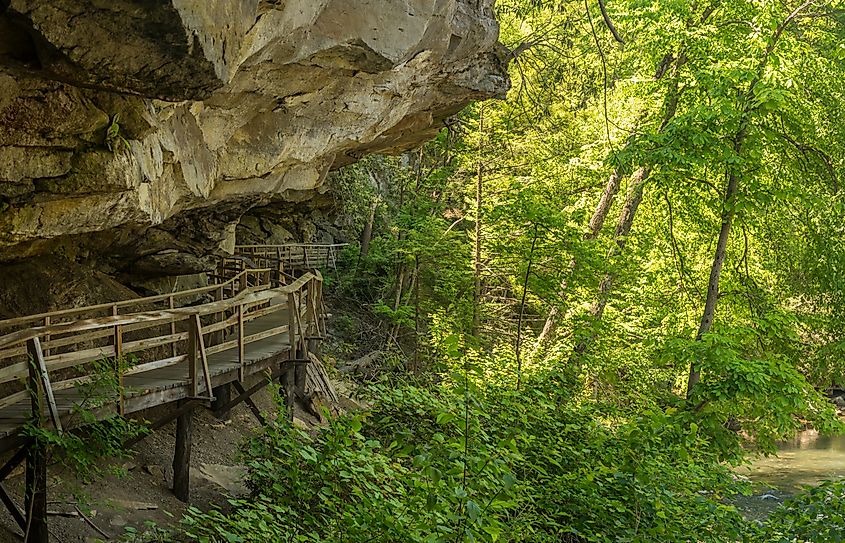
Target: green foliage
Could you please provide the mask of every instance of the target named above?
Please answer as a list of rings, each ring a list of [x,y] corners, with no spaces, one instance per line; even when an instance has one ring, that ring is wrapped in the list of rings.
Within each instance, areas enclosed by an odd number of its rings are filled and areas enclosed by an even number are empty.
[[[114,153],[118,153],[124,151],[128,151],[130,148],[130,144],[121,131],[120,123],[120,113],[118,112],[113,115],[107,128],[104,140],[105,144],[109,150]]]
[[[104,459],[128,457],[129,453],[123,446],[125,442],[149,431],[141,422],[119,416],[101,419],[100,410],[114,408],[120,393],[119,372],[131,366],[135,362],[127,358],[117,359],[106,358],[92,362],[88,379],[74,385],[80,401],[73,406],[73,411],[64,423],[75,430],[61,433],[51,426],[30,422],[24,427],[23,434],[37,440],[47,448],[48,455],[59,461],[85,482],[106,472]],[[122,475],[118,467],[115,474]]]
[[[399,158],[370,157],[335,174],[333,181],[348,238],[357,239],[373,217],[373,235],[367,255],[350,246],[344,251],[333,293],[355,315],[335,322],[346,339],[342,355],[389,345],[393,358],[406,356],[426,375],[407,379],[394,372],[368,389],[372,412],[342,419],[311,435],[277,421],[249,443],[246,454],[254,496],[234,501],[232,513],[191,511],[186,520],[189,537],[205,541],[747,541],[770,536],[825,541],[822,523],[801,515],[801,503],[835,520],[837,508],[824,509],[830,486],[801,498],[758,531],[729,505],[732,494],[747,490],[733,480],[725,465],[742,462],[749,450],[773,452],[778,441],[808,423],[825,432],[842,429],[822,390],[845,383],[845,194],[839,186],[845,159],[845,23],[837,6],[791,2],[620,0],[604,6],[627,42],[621,48],[607,30],[596,2],[500,0],[501,40],[515,52],[510,68],[514,86],[507,101],[472,105],[454,117],[432,142]],[[714,259],[716,241],[725,223],[729,224],[724,264]],[[713,320],[702,318],[708,291],[717,302]],[[701,381],[686,395],[690,367],[701,369]],[[633,198],[634,172],[642,174],[642,201]],[[619,181],[601,218],[599,211],[614,177]],[[726,199],[727,180],[736,180],[736,194]],[[481,176],[481,206],[476,210],[476,183]],[[482,261],[475,263],[475,242],[480,241]],[[524,379],[516,391],[517,359]],[[545,344],[538,340],[551,322]]]
[[[845,481],[827,481],[816,487],[809,488],[803,493],[787,501],[770,516],[761,533],[755,540],[764,543],[838,543],[845,540]]]
[[[375,404],[367,415],[349,415],[312,434],[291,426],[282,418],[270,423],[262,434],[250,440],[244,452],[253,494],[249,499],[230,499],[231,512],[190,510],[185,520],[185,535],[193,541],[473,541],[554,542],[680,541],[695,533],[697,541],[736,541],[749,529],[735,509],[723,501],[738,490],[729,472],[717,462],[707,435],[694,424],[680,423],[674,411],[648,413],[620,426],[601,421],[603,415],[575,402],[566,392],[572,384],[565,375],[548,371],[535,374],[520,393],[508,387],[486,386],[480,372],[458,382],[448,381],[433,389],[407,384],[373,384],[366,393]]]

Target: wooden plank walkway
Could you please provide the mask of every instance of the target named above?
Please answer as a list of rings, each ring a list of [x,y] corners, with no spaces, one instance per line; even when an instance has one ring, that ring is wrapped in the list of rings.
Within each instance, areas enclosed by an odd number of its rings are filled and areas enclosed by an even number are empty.
[[[96,420],[137,412],[156,406],[178,402],[172,412],[151,424],[152,431],[175,419],[177,423],[173,467],[173,487],[176,497],[188,503],[190,495],[191,412],[196,406],[222,396],[213,408],[223,413],[241,401],[248,402],[259,421],[264,419],[249,397],[273,378],[281,379],[288,408],[293,408],[294,397],[304,395],[307,372],[303,363],[314,341],[326,335],[320,271],[312,270],[296,278],[286,275],[284,262],[269,254],[260,257],[266,268],[247,269],[244,259],[229,267],[223,258],[215,284],[189,291],[35,315],[0,321],[0,453],[19,448],[0,469],[0,499],[30,543],[48,543],[47,516],[47,440],[22,436],[22,430],[30,423],[65,433]],[[27,465],[25,502],[20,509],[1,483],[24,458]],[[268,377],[246,389],[244,380],[263,371]],[[321,249],[317,253],[333,260],[333,250]],[[229,383],[240,393],[232,400],[229,395]]]
[[[88,319],[72,320],[90,314],[91,308],[75,310],[68,322],[26,328],[0,337],[0,382],[10,386],[28,379],[27,345],[36,340],[43,346],[46,380],[27,387],[40,389],[42,421],[57,419],[62,423],[57,428],[72,428],[79,425],[78,408],[92,408],[98,418],[131,413],[184,399],[211,399],[213,388],[246,378],[269,369],[276,372],[286,361],[296,357],[296,351],[305,352],[307,337],[322,335],[322,281],[320,276],[309,273],[285,286],[242,280],[248,274],[268,279],[267,270],[244,270],[229,282],[205,288],[223,299],[201,305]],[[16,445],[14,438],[33,418],[32,397],[27,389],[0,396],[0,452]],[[90,365],[98,360],[127,356],[138,356],[138,363],[120,374],[120,391],[109,396],[96,398],[98,406],[91,405],[90,390],[98,377],[90,372]],[[43,396],[47,389],[53,392],[54,403]],[[64,380],[49,381],[60,370]],[[87,374],[66,377],[68,370]],[[36,322],[43,322],[43,316],[37,316]],[[292,316],[289,305],[296,306]]]

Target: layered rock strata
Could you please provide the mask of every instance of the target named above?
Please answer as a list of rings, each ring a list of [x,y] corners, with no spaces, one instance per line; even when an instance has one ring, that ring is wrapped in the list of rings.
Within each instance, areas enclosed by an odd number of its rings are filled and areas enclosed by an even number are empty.
[[[370,153],[403,151],[433,136],[446,118],[474,100],[503,96],[508,87],[504,54],[490,0],[0,0],[0,262],[59,251],[74,260],[97,257],[109,269],[154,277],[198,272],[208,266],[207,259],[247,209],[274,201],[301,202],[327,190],[326,173]]]

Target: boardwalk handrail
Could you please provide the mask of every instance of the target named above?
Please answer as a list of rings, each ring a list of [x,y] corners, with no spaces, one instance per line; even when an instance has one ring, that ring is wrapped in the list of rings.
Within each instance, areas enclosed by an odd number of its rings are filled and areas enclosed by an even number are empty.
[[[40,336],[93,330],[117,326],[143,323],[148,324],[166,324],[171,320],[179,320],[194,314],[201,316],[219,312],[241,304],[266,301],[271,298],[296,292],[317,276],[309,272],[288,285],[256,292],[249,290],[238,293],[234,298],[188,307],[165,310],[140,312],[114,316],[89,319],[34,327],[0,336],[0,349],[6,348],[13,344],[24,342],[31,338]],[[112,303],[82,308],[86,310],[112,307]],[[66,310],[53,313],[40,314],[32,318],[58,314],[67,314]],[[136,300],[160,300],[158,296],[146,298],[140,298]],[[213,285],[212,290],[217,290],[220,285]],[[209,287],[204,287],[194,292],[204,290]],[[2,325],[8,321],[0,321]]]
[[[282,244],[236,245],[233,251],[236,257],[247,257],[258,259],[259,265],[272,267],[274,263],[279,263],[288,268],[311,269],[321,267],[336,267],[339,250],[348,245],[347,243],[333,244],[288,243]]]
[[[212,384],[208,361],[210,355],[237,348],[238,378],[242,381],[247,369],[245,345],[281,334],[288,334],[287,349],[294,355],[309,338],[323,335],[326,327],[322,321],[321,286],[323,277],[317,272],[305,274],[289,284],[270,288],[260,285],[233,292],[232,297],[194,306],[113,315],[31,327],[0,336],[0,384],[33,378],[32,362],[42,367],[39,386],[4,394],[0,399],[0,410],[24,401],[37,389],[46,394],[56,429],[61,427],[59,410],[53,397],[54,391],[66,390],[94,379],[88,364],[103,358],[120,358],[127,354],[147,352],[150,356],[135,366],[119,369],[119,413],[126,413],[125,399],[134,392],[124,387],[124,378],[188,362],[189,397],[200,398],[203,391],[210,400]],[[277,323],[256,333],[245,334],[245,324],[259,318],[284,311],[289,314],[284,324]],[[52,384],[49,373],[79,367],[82,375],[71,376],[64,374],[61,381]],[[154,401],[133,405],[132,411],[155,405]],[[227,332],[236,335],[236,339],[225,340]],[[130,341],[124,341],[127,334],[136,334]],[[183,323],[183,330],[177,330],[176,323]],[[108,344],[89,347],[104,340]],[[232,280],[245,277],[243,271]],[[223,283],[212,287],[219,292]],[[194,291],[209,291],[203,287]],[[46,338],[42,350],[41,338]]]
[[[81,307],[47,312],[8,319],[0,320],[0,329],[24,325],[31,322],[43,321],[47,318],[58,318],[90,313],[102,310],[152,304],[175,298],[193,297],[214,292],[223,287],[234,285],[251,274],[269,271],[269,269],[245,269],[233,277],[221,283],[209,285],[192,289],[173,292],[173,293],[134,298],[112,302]]]
[[[250,244],[236,245],[235,248],[266,248],[289,247],[303,247],[326,248],[341,248],[349,245],[348,243],[330,244],[300,243],[287,243],[285,244]]]

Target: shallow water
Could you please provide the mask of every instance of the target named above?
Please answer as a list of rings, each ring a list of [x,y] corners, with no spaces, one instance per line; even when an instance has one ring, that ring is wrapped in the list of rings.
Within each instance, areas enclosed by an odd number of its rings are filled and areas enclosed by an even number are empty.
[[[777,456],[756,458],[750,465],[739,468],[738,473],[748,476],[753,482],[769,485],[788,494],[794,494],[804,486],[817,484],[823,480],[845,478],[845,435],[833,436],[820,436],[815,430],[807,430],[798,434],[795,439],[782,444]]]

